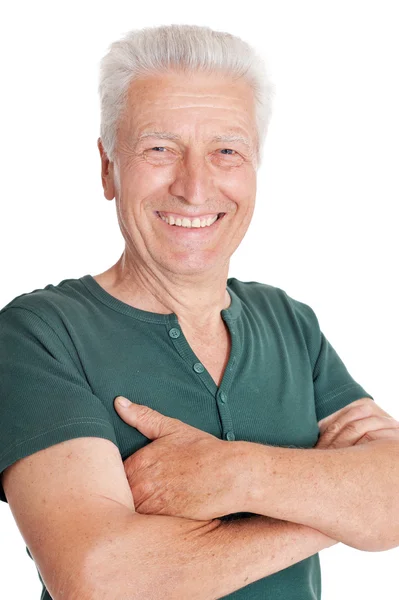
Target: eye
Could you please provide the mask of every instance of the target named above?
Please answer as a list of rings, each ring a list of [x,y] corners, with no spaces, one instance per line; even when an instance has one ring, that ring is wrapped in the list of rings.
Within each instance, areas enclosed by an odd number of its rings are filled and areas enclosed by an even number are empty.
[[[224,148],[220,150],[222,151],[221,152],[227,151],[229,153],[235,153],[236,155],[236,151],[228,148]]]
[[[220,166],[229,167],[227,168],[233,167],[237,167],[243,164],[244,160],[243,156],[237,151],[230,148],[222,148],[216,151],[215,159]]]
[[[147,148],[143,153],[144,158],[150,163],[154,165],[165,166],[173,163],[177,160],[178,156],[175,151],[174,151],[169,148],[161,146],[156,146]]]

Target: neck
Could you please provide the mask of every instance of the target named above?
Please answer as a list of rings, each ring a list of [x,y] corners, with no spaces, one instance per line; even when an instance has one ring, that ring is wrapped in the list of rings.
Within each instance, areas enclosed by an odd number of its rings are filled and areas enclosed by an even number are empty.
[[[162,314],[175,313],[181,325],[194,331],[201,331],[204,326],[213,331],[217,331],[221,324],[221,318],[220,311],[230,305],[231,299],[226,289],[229,263],[221,271],[198,275],[187,276],[175,274],[154,273],[129,260],[124,252],[118,262],[106,271],[93,278],[109,293],[120,300],[138,309]]]

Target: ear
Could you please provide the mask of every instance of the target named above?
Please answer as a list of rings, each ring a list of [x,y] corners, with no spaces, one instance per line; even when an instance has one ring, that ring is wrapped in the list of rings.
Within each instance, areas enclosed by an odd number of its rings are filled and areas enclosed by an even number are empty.
[[[101,138],[98,138],[97,145],[100,153],[101,161],[101,173],[102,183],[104,191],[104,195],[107,200],[112,200],[115,196],[114,175],[113,166],[113,162],[110,162],[102,144]]]

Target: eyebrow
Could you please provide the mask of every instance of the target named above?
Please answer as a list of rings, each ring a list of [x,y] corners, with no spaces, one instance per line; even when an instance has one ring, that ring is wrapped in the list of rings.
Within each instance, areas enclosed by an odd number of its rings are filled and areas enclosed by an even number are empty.
[[[167,131],[151,131],[147,132],[143,132],[137,139],[139,140],[149,137],[155,137],[161,139],[173,140],[177,140],[181,141],[181,136]],[[252,148],[252,145],[249,139],[240,135],[232,134],[230,135],[217,135],[213,137],[210,141],[215,142],[234,142],[236,141],[241,142],[250,148]]]

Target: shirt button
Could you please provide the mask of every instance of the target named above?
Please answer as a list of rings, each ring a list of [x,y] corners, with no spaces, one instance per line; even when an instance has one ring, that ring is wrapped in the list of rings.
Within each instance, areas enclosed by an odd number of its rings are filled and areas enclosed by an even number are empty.
[[[230,432],[227,432],[226,436],[227,440],[232,441],[236,440],[235,439],[235,436],[233,432],[232,431],[228,431]]]
[[[181,333],[179,329],[175,328],[171,328],[169,331],[169,336],[172,338],[177,338],[179,337]]]
[[[201,373],[205,370],[204,366],[200,363],[198,362],[193,365],[193,368],[196,373]]]
[[[220,399],[221,403],[226,403],[227,399],[227,395],[223,392],[221,392],[220,395]]]

